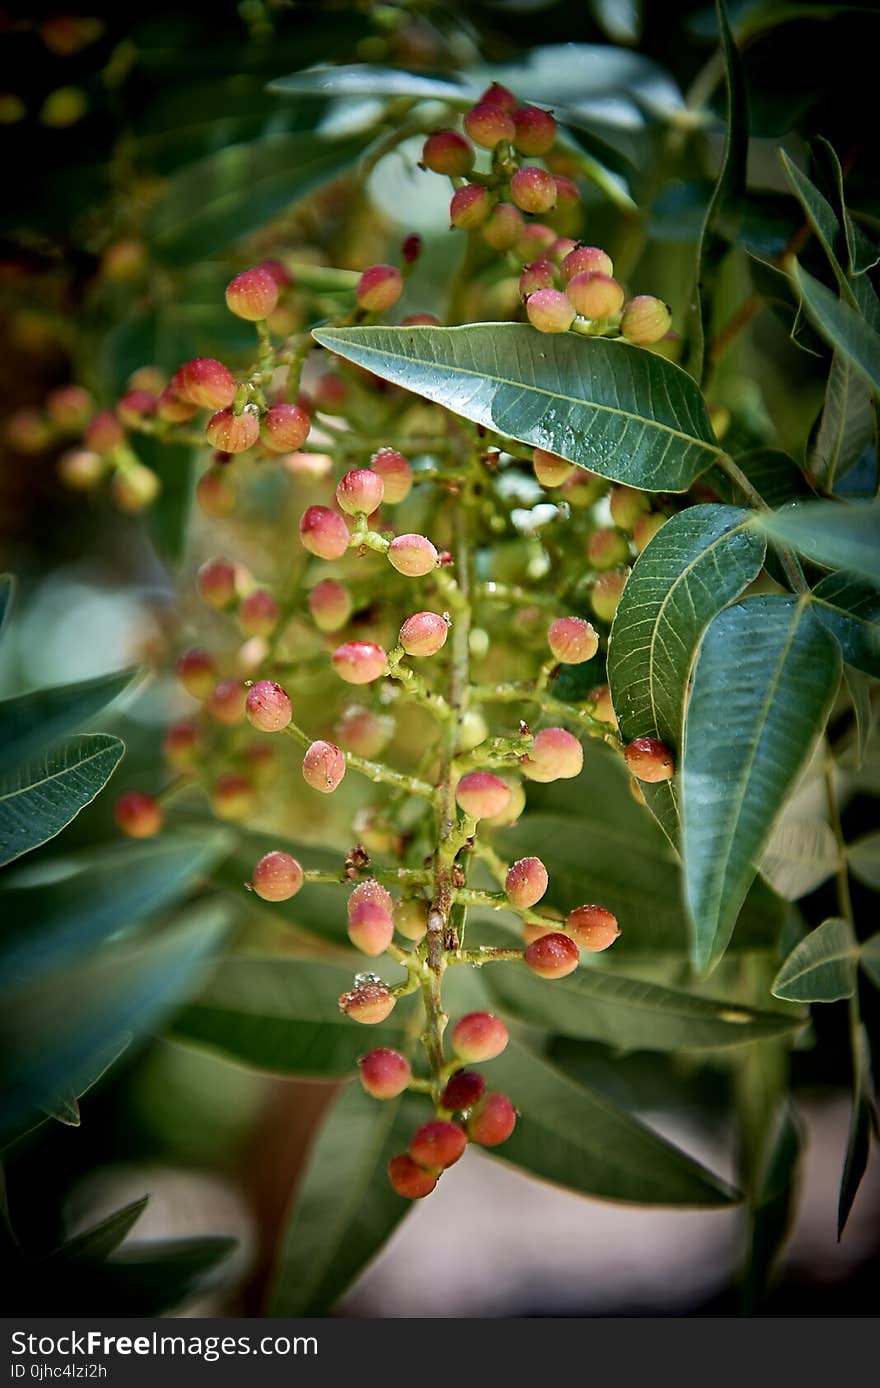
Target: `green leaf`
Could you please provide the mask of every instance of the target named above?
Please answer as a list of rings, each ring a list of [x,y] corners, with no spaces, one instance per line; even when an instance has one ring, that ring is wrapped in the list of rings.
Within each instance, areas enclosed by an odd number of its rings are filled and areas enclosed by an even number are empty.
[[[596,21],[607,35],[613,43],[636,44],[641,36],[644,19],[643,8],[643,0],[590,0],[590,8]]]
[[[779,1013],[762,1012],[720,999],[710,999],[586,966],[549,987],[524,968],[513,964],[486,968],[486,980],[500,1007],[562,1035],[578,1039],[599,1040],[622,1050],[679,1051],[714,1049],[744,1044],[800,1030],[802,1019]]]
[[[302,959],[233,958],[223,962],[199,997],[176,1017],[172,1032],[177,1038],[202,1044],[264,1071],[319,1077],[341,1077],[351,1074],[364,1050],[365,1032],[338,1009],[337,998],[352,987],[353,970],[340,965]],[[400,1047],[406,1036],[406,1008],[399,1004],[386,1021],[369,1029],[369,1045]]]
[[[807,604],[787,595],[749,598],[720,613],[708,626],[697,658],[687,716],[681,778],[682,838],[686,901],[693,928],[692,957],[696,967],[707,972],[722,955],[776,817],[807,760],[831,708],[840,678],[841,664],[838,646],[812,615]]]
[[[803,1147],[803,1136],[791,1104],[786,1102],[778,1118],[768,1151],[766,1165],[759,1187],[751,1204],[749,1253],[746,1274],[746,1314],[752,1314],[765,1289],[778,1253],[790,1227],[794,1210],[797,1172]]]
[[[853,218],[846,203],[844,186],[843,171],[838,157],[832,145],[820,135],[817,139],[817,144],[824,152],[831,167],[837,194],[838,213],[843,225],[848,261],[848,267],[850,275],[860,275],[871,269],[880,262],[880,248],[870,241]]]
[[[720,455],[702,397],[687,374],[655,354],[619,341],[586,338],[574,333],[547,336],[525,324],[493,323],[450,328],[377,326],[315,329],[314,339],[335,353],[468,419],[524,443],[551,451],[603,476],[645,490],[683,491]]]
[[[876,988],[880,989],[880,933],[876,933],[861,945],[859,961],[862,968]]]
[[[784,962],[773,982],[771,990],[774,996],[791,1001],[810,1002],[832,1002],[851,997],[855,991],[858,948],[850,923],[841,918],[831,918],[809,933],[795,948]]]
[[[840,299],[822,283],[811,275],[792,256],[790,274],[799,292],[802,310],[824,340],[845,358],[875,394],[880,390],[880,335],[856,309]]]
[[[867,1166],[870,1152],[871,1126],[873,1107],[870,1089],[871,1060],[869,1039],[864,1024],[854,1027],[852,1038],[853,1086],[853,1102],[846,1154],[841,1182],[838,1207],[838,1241],[841,1238]]]
[[[53,969],[90,950],[114,933],[132,927],[161,909],[187,890],[196,877],[210,870],[229,843],[224,832],[197,833],[177,828],[173,836],[137,843],[126,842],[60,859],[42,860],[35,883],[33,871],[27,867],[4,875],[0,891],[0,970],[5,978],[17,980]]]
[[[880,584],[880,501],[852,501],[844,503],[824,500],[799,503],[782,511],[756,517],[754,523],[773,541],[796,549],[810,559],[828,568],[847,570]]]
[[[464,85],[457,81],[445,80],[403,70],[367,64],[338,65],[323,64],[275,79],[268,84],[268,90],[279,95],[317,97],[379,96],[397,99],[440,100],[469,105],[478,94],[474,82]]]
[[[377,1253],[412,1206],[392,1190],[386,1172],[387,1162],[406,1149],[416,1127],[425,1120],[424,1102],[413,1096],[377,1103],[355,1081],[344,1089],[320,1130],[283,1235],[267,1314],[275,1316],[327,1316],[334,1304]]]
[[[856,575],[838,572],[829,575],[817,585],[812,594],[812,610],[818,618],[833,634],[840,644],[846,663],[876,678],[880,677],[880,588],[861,581]]]
[[[116,1211],[99,1222],[64,1242],[50,1256],[50,1261],[59,1259],[72,1260],[102,1261],[117,1249],[137,1222],[149,1202],[150,1196],[146,1195]]]
[[[0,772],[5,771],[27,760],[58,739],[80,728],[124,691],[138,672],[131,669],[70,684],[45,688],[0,701]]]
[[[88,960],[15,988],[5,981],[0,1004],[0,1136],[5,1139],[24,1131],[68,1094],[82,1092],[84,1075],[105,1069],[110,1053],[132,1038],[141,1035],[159,1023],[192,986],[228,931],[229,917],[225,909],[212,902],[192,909],[173,926],[146,939],[109,945]]]
[[[786,900],[793,901],[810,892],[835,873],[839,863],[839,849],[833,832],[825,820],[798,818],[785,812],[771,833],[760,861],[760,871],[776,892]]]
[[[873,889],[880,891],[880,831],[875,831],[856,840],[848,845],[846,850],[849,867],[857,878]]]
[[[607,674],[622,736],[627,741],[642,735],[657,736],[671,747],[679,761],[682,742],[685,699],[691,667],[699,641],[709,621],[756,578],[763,564],[765,545],[750,526],[750,512],[731,506],[699,505],[674,515],[654,537],[637,561],[624,590],[611,632]],[[646,802],[675,844],[679,815],[676,779],[645,789]]]
[[[724,1182],[599,1093],[578,1084],[517,1041],[512,1039],[504,1053],[492,1063],[492,1085],[507,1093],[522,1114],[509,1141],[492,1152],[495,1157],[522,1168],[539,1177],[588,1196],[620,1202],[662,1206],[715,1207],[732,1203],[738,1195]]]
[[[349,168],[364,148],[367,139],[324,140],[314,132],[271,134],[254,141],[228,146],[180,171],[171,181],[167,191],[148,215],[146,229],[148,241],[157,258],[177,264],[188,264],[226,249]]]
[[[117,738],[101,734],[76,736],[31,762],[0,777],[0,867],[57,835],[103,788],[124,754],[124,744]]]
[[[837,280],[843,298],[855,308],[856,303],[844,270],[838,257],[837,244],[841,237],[841,229],[835,210],[809,178],[791,161],[783,149],[779,153],[785,174],[794,193],[801,205]]]
[[[16,585],[15,575],[4,573],[0,575],[0,636],[9,617],[15,593]]]
[[[770,507],[777,507],[799,498],[813,495],[801,469],[792,457],[781,450],[768,448],[756,448],[738,456],[735,463]],[[751,499],[719,468],[712,473],[712,485],[725,499],[742,506],[751,506]]]
[[[870,389],[841,352],[835,352],[832,358],[822,411],[809,450],[810,471],[829,492],[833,489],[835,480],[845,476],[861,458],[874,439],[876,422]]]
[[[854,759],[855,768],[861,771],[873,729],[873,715],[870,691],[870,680],[861,672],[845,664],[844,669],[844,678],[853,708],[855,726]]]

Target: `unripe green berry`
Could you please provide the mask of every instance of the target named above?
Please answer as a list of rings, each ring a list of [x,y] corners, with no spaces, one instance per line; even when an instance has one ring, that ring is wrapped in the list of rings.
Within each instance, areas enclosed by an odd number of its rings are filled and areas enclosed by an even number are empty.
[[[486,1012],[474,1012],[465,1015],[453,1026],[451,1034],[451,1045],[456,1056],[466,1063],[483,1063],[500,1055],[508,1045],[509,1034],[503,1022],[493,1014]]]
[[[84,428],[88,422],[93,408],[92,396],[87,390],[75,383],[55,389],[49,393],[46,402],[47,414],[56,427],[68,433],[75,433]]]
[[[308,594],[308,606],[313,619],[319,630],[326,632],[334,632],[345,626],[351,615],[353,608],[353,601],[350,592],[346,586],[337,580],[328,578],[321,581]]]
[[[638,553],[642,553],[653,537],[666,522],[667,517],[655,512],[654,514],[641,516],[636,523],[633,529],[633,544]]]
[[[367,469],[353,469],[344,475],[337,485],[336,490],[337,501],[342,510],[351,515],[371,515],[377,510],[383,499],[384,485],[382,478],[377,472]]]
[[[448,634],[448,623],[442,616],[427,611],[414,614],[407,619],[400,628],[399,639],[401,645],[408,655],[415,657],[426,657],[436,654],[445,644]]]
[[[533,214],[538,214],[550,211],[556,206],[557,190],[553,176],[543,169],[533,167],[519,168],[511,178],[510,187],[511,198],[515,205],[525,212]]]
[[[370,957],[377,957],[385,952],[393,940],[394,928],[390,911],[376,900],[361,900],[353,908],[349,906],[348,921],[348,935],[353,945],[363,953]]]
[[[211,693],[215,684],[217,672],[215,662],[209,653],[199,648],[194,648],[182,654],[176,664],[176,674],[186,691],[196,698],[205,700]]]
[[[591,623],[578,617],[562,617],[555,620],[551,625],[548,632],[548,644],[555,659],[564,664],[580,664],[592,659],[598,650],[599,638]]]
[[[603,573],[594,583],[590,593],[590,602],[594,612],[602,620],[610,624],[614,617],[628,577],[627,573],[623,572]]]
[[[672,779],[675,771],[675,762],[672,752],[661,740],[651,737],[639,737],[628,744],[624,753],[627,768],[634,777],[641,781],[654,784]]]
[[[303,778],[310,787],[322,793],[328,794],[334,791],[344,778],[346,767],[345,757],[336,745],[318,739],[312,743],[305,753],[302,766]]]
[[[591,534],[588,544],[588,557],[591,568],[599,570],[610,570],[627,561],[630,552],[627,540],[615,529],[599,528]]]
[[[550,979],[564,977],[576,969],[579,962],[578,946],[568,935],[560,933],[549,933],[541,936],[526,947],[524,957],[527,966],[540,977]]]
[[[484,741],[488,735],[488,726],[482,712],[477,708],[470,708],[465,711],[459,722],[456,743],[456,752],[470,751]]]
[[[265,589],[256,589],[244,598],[239,606],[238,619],[242,630],[246,635],[267,637],[273,633],[279,623],[281,612],[280,606],[274,595]]]
[[[319,558],[330,561],[340,558],[347,550],[349,542],[349,532],[344,520],[339,514],[327,507],[321,506],[311,506],[304,512],[299,524],[299,534],[302,545],[309,552]]]
[[[549,882],[548,872],[542,861],[536,857],[528,857],[519,860],[510,866],[505,878],[505,892],[512,905],[520,909],[528,909],[535,905],[545,895]]]
[[[526,105],[514,111],[513,116],[515,130],[513,142],[517,150],[528,157],[539,157],[548,153],[555,142],[557,130],[556,121],[550,113],[536,106]]]
[[[488,219],[494,204],[494,199],[489,190],[481,185],[467,185],[456,190],[450,202],[450,225],[457,229],[471,230],[481,227]]]
[[[276,902],[290,899],[301,890],[304,880],[303,870],[298,861],[290,854],[276,849],[263,856],[256,865],[253,872],[251,885],[258,896],[267,901]]]
[[[575,275],[567,281],[565,293],[580,315],[591,320],[601,320],[609,318],[619,310],[624,300],[624,292],[616,280],[609,276],[598,273],[583,272]]]
[[[483,819],[501,814],[508,806],[510,799],[510,790],[506,783],[492,773],[484,771],[476,771],[465,774],[458,783],[455,794],[456,802],[463,811],[474,819]]]
[[[305,442],[310,432],[311,422],[309,414],[298,404],[279,403],[271,407],[262,418],[260,425],[260,434],[265,445],[272,451],[280,454],[297,451]]]
[[[512,203],[501,202],[494,207],[482,228],[482,236],[488,245],[497,251],[505,251],[514,247],[522,234],[524,225],[522,214]]]
[[[423,1124],[415,1133],[409,1147],[409,1155],[417,1165],[429,1170],[445,1169],[451,1166],[461,1158],[467,1145],[467,1138],[463,1129],[458,1125],[446,1120],[436,1119]]]
[[[124,793],[117,800],[114,807],[114,815],[117,826],[127,836],[135,838],[145,838],[154,836],[159,833],[163,825],[164,815],[159,803],[153,796],[133,790]]]
[[[219,818],[232,822],[239,822],[251,818],[255,807],[255,799],[253,783],[246,777],[233,772],[221,773],[214,783],[210,798],[213,811]]]
[[[515,824],[519,819],[526,807],[526,795],[520,778],[503,777],[502,780],[507,784],[510,791],[510,798],[504,810],[497,815],[487,816],[485,822],[490,825],[500,827],[509,827]]]
[[[227,367],[215,359],[197,358],[185,363],[176,372],[171,385],[182,400],[201,409],[221,410],[231,405],[235,394],[235,381]]]
[[[258,321],[267,318],[276,307],[279,295],[279,286],[271,272],[263,266],[257,266],[239,274],[226,286],[225,297],[228,308],[237,316],[249,321]]]
[[[254,407],[246,406],[238,416],[229,408],[218,411],[211,418],[206,427],[206,437],[213,447],[224,453],[235,454],[243,452],[252,447],[260,438],[260,427],[258,415]]]
[[[416,534],[403,534],[392,539],[387,554],[388,560],[399,573],[409,577],[423,576],[435,569],[439,561],[439,556],[435,547],[426,537]]]
[[[567,460],[540,448],[535,448],[533,452],[533,468],[537,481],[543,486],[551,488],[559,487],[575,473],[577,467]]]
[[[668,306],[660,300],[650,295],[640,295],[627,302],[623,310],[620,325],[621,335],[634,345],[651,346],[662,340],[671,328],[671,312]]]
[[[386,714],[378,714],[363,705],[352,705],[345,709],[336,725],[335,731],[340,744],[348,750],[358,755],[370,758],[378,756],[387,746],[394,734],[396,726],[394,718]]]
[[[161,483],[156,474],[149,468],[140,464],[134,464],[114,472],[110,485],[112,498],[118,509],[129,515],[136,515],[141,513],[153,504],[161,489]]]
[[[371,683],[383,676],[387,666],[387,654],[383,648],[374,643],[353,641],[345,643],[336,649],[332,656],[333,667],[338,676],[346,682],[352,684],[364,684]]]
[[[463,136],[452,130],[443,130],[430,135],[424,145],[421,161],[425,168],[442,175],[450,177],[462,177],[468,174],[473,166],[475,156],[473,148]]]
[[[276,681],[262,680],[254,684],[247,693],[246,704],[246,713],[248,720],[257,730],[268,733],[273,733],[281,731],[288,726],[292,718],[291,700],[285,690]]]
[[[613,263],[604,250],[597,247],[577,246],[564,257],[561,264],[561,272],[563,280],[567,283],[578,274],[585,273],[598,273],[609,277],[613,275]]]
[[[195,724],[185,721],[180,721],[168,727],[163,739],[162,748],[166,760],[173,769],[181,771],[191,768],[195,761],[202,741],[198,728]]]
[[[482,1097],[468,1118],[467,1127],[467,1134],[470,1140],[483,1147],[492,1147],[502,1144],[512,1135],[516,1121],[516,1111],[508,1097],[500,1092],[489,1092]]]
[[[384,490],[382,500],[387,505],[399,504],[408,496],[413,484],[413,470],[408,460],[399,452],[390,448],[381,448],[370,459],[370,468],[382,479]]]
[[[587,697],[587,701],[591,706],[593,716],[600,721],[609,724],[616,729],[619,724],[612,704],[609,686],[606,684],[597,686],[590,690]]]
[[[537,291],[554,287],[556,277],[556,268],[549,259],[539,259],[524,267],[519,278],[519,291],[521,299],[526,300]]]
[[[406,1199],[417,1199],[424,1198],[432,1192],[437,1184],[438,1177],[436,1173],[427,1170],[417,1165],[408,1154],[404,1153],[393,1158],[389,1161],[387,1170],[392,1187],[397,1194]]]
[[[531,294],[526,303],[527,316],[532,325],[540,331],[546,333],[564,333],[572,326],[576,312],[564,293],[548,287]]]
[[[570,912],[565,921],[566,930],[580,948],[592,952],[598,952],[606,949],[621,935],[616,917],[608,909],[593,904],[581,906]]]
[[[200,595],[205,602],[214,607],[221,608],[228,606],[236,596],[236,570],[233,564],[223,559],[213,559],[205,562],[199,569],[197,576],[197,587]]]
[[[236,490],[223,468],[213,466],[201,476],[196,486],[196,500],[202,512],[213,518],[223,518],[231,514],[235,509],[237,497]]]
[[[453,1112],[467,1112],[480,1100],[485,1091],[486,1083],[484,1077],[475,1071],[460,1070],[450,1078],[440,1096],[440,1102],[443,1108]]]
[[[364,1089],[372,1097],[381,1100],[389,1100],[397,1097],[408,1087],[412,1074],[410,1063],[401,1053],[390,1048],[380,1047],[369,1052],[359,1060],[360,1079]]]
[[[359,307],[369,312],[384,312],[395,305],[402,294],[403,282],[400,270],[390,265],[379,264],[369,267],[361,274],[355,293],[356,301]]]
[[[410,940],[417,941],[421,940],[427,931],[428,904],[421,898],[411,897],[405,898],[395,904],[392,913],[394,926],[398,933]]]
[[[561,728],[555,727],[542,730],[535,736],[531,752],[522,761],[522,772],[528,779],[544,783],[577,777],[583,768],[583,748],[577,737]]]
[[[349,991],[341,995],[338,1001],[339,1009],[353,1020],[366,1025],[379,1024],[389,1016],[396,1003],[396,998],[382,981],[371,976],[355,979],[355,986]]]
[[[83,448],[66,450],[60,457],[57,466],[58,476],[65,486],[74,491],[90,491],[101,481],[106,469],[106,463],[100,454]]]
[[[214,720],[228,726],[240,723],[245,717],[247,693],[246,686],[239,680],[230,678],[220,681],[211,692],[207,706],[207,711]]]
[[[631,531],[643,513],[649,511],[650,503],[646,493],[621,485],[616,485],[611,488],[609,496],[610,512],[615,525],[622,530]]]
[[[465,114],[463,124],[468,135],[475,144],[487,149],[493,149],[501,142],[514,140],[515,126],[512,116],[502,107],[490,102],[481,102],[472,108]]]

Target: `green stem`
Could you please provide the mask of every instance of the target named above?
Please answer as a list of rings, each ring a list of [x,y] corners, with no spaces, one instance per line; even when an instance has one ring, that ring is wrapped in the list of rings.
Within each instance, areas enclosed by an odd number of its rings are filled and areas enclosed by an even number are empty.
[[[345,755],[346,766],[358,771],[373,782],[387,784],[432,801],[436,800],[436,792],[433,786],[413,776],[395,771],[381,763],[369,760],[347,751]],[[314,739],[292,722],[284,729],[285,733],[306,748],[310,747]]]

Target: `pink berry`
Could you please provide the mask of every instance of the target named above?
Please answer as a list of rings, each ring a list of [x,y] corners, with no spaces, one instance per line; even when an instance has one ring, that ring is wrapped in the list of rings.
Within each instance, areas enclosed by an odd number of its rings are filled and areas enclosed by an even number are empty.
[[[411,615],[401,626],[399,636],[400,643],[408,655],[415,657],[425,657],[433,655],[441,649],[447,640],[448,632],[448,622],[441,616],[432,612],[424,611]]]
[[[84,428],[88,421],[93,408],[92,395],[84,388],[74,383],[54,390],[47,396],[46,409],[49,417],[58,428],[70,433],[74,433]]]
[[[344,778],[346,767],[345,757],[338,747],[328,742],[319,740],[312,743],[305,753],[302,766],[304,780],[311,788],[326,794],[333,792]]]
[[[350,916],[352,911],[360,904],[365,901],[371,901],[379,904],[390,913],[393,908],[393,901],[389,892],[375,878],[368,878],[356,885],[350,894],[348,900],[348,911]]]
[[[438,552],[432,543],[426,537],[416,534],[403,534],[392,539],[388,551],[388,558],[393,567],[401,574],[412,577],[425,575],[437,567],[439,560]]]
[[[614,572],[601,574],[594,583],[590,595],[590,603],[596,615],[603,621],[610,623],[614,617],[627,580],[627,573]]]
[[[538,214],[552,210],[556,204],[557,194],[556,185],[552,175],[540,168],[528,167],[518,169],[511,178],[510,187],[512,201],[524,212]]]
[[[576,184],[570,178],[554,173],[554,182],[556,186],[557,200],[557,210],[565,210],[580,205],[580,198]]]
[[[382,499],[386,505],[394,505],[401,502],[409,495],[413,482],[413,470],[408,460],[399,452],[390,448],[381,448],[370,459],[370,468],[382,479],[384,490]]]
[[[469,174],[474,162],[474,150],[468,141],[456,131],[445,130],[430,135],[424,145],[421,162],[427,168],[437,173],[451,177],[461,177]]]
[[[396,998],[381,980],[373,978],[359,978],[351,990],[341,995],[338,1001],[339,1009],[352,1019],[362,1024],[371,1025],[380,1023],[388,1017],[396,1004]]]
[[[609,947],[621,933],[615,916],[605,908],[597,905],[583,905],[570,912],[565,921],[566,929],[580,948],[592,952],[599,952]]]
[[[524,957],[527,966],[540,977],[551,979],[563,977],[578,968],[579,958],[578,946],[569,936],[561,933],[549,933],[541,936],[526,947]]]
[[[102,455],[111,453],[124,442],[125,436],[124,430],[119,420],[110,411],[102,411],[94,417],[85,430],[84,435],[84,441],[88,449]]]
[[[337,501],[342,510],[351,515],[371,515],[377,510],[383,499],[384,485],[382,478],[377,472],[367,469],[353,469],[344,475],[337,485],[336,490]]]
[[[205,358],[197,358],[184,363],[175,374],[172,384],[179,397],[188,404],[215,411],[231,406],[235,393],[235,381],[227,367],[217,360]]]
[[[500,1092],[491,1092],[484,1095],[470,1115],[467,1124],[467,1132],[470,1140],[483,1147],[494,1147],[506,1141],[512,1134],[516,1121],[516,1111],[508,1097]]]
[[[235,487],[221,468],[215,467],[210,469],[201,476],[196,486],[196,500],[203,513],[214,518],[222,518],[231,514],[236,505],[237,495]]]
[[[606,319],[619,311],[624,301],[624,292],[618,282],[611,277],[603,274],[586,272],[574,275],[567,283],[565,293],[579,314],[589,319]]]
[[[118,827],[127,836],[135,838],[145,838],[154,836],[161,831],[164,817],[162,809],[155,797],[133,790],[124,793],[117,800],[114,807],[114,816]]]
[[[299,524],[299,531],[301,542],[306,550],[320,559],[331,560],[339,559],[346,551],[349,543],[349,532],[344,520],[338,513],[324,506],[311,506],[304,513]]]
[[[363,309],[369,312],[384,312],[393,306],[401,296],[403,288],[403,282],[400,270],[393,266],[380,264],[369,267],[361,274],[355,293],[357,304]]]
[[[351,641],[343,644],[336,649],[332,656],[332,664],[338,676],[346,682],[352,684],[364,684],[371,683],[383,676],[387,666],[387,654],[382,647],[370,642]]]
[[[384,953],[392,942],[394,933],[393,921],[390,911],[376,900],[360,900],[353,908],[349,905],[348,920],[348,935],[353,945],[363,953],[371,957],[376,957]]]
[[[524,267],[520,274],[518,286],[520,297],[525,300],[538,291],[554,287],[556,277],[556,268],[549,259],[539,259]]]
[[[511,91],[500,83],[493,82],[483,93],[479,99],[479,105],[489,104],[497,106],[509,113],[513,113],[519,106],[517,99]]]
[[[208,701],[208,713],[216,721],[230,726],[241,722],[245,716],[247,691],[241,680],[227,679],[219,682],[213,690]]]
[[[81,448],[67,449],[59,458],[57,466],[58,475],[64,485],[72,490],[86,492],[91,490],[101,481],[106,469],[106,461],[102,456],[92,451]]]
[[[246,700],[246,715],[251,725],[260,731],[270,733],[281,731],[288,726],[292,718],[291,700],[285,690],[278,683],[268,680],[261,680],[254,684],[248,692]]]
[[[467,1063],[483,1063],[500,1055],[508,1045],[509,1034],[503,1022],[493,1014],[486,1012],[473,1012],[462,1017],[453,1027],[451,1037],[452,1049],[458,1058]]]
[[[277,599],[267,589],[256,589],[245,597],[240,604],[238,616],[240,626],[246,635],[267,637],[275,630],[280,619],[281,610]]]
[[[312,392],[314,403],[319,409],[325,412],[334,413],[344,407],[349,395],[348,385],[344,379],[335,372],[326,372],[317,378],[314,384]]]
[[[433,1191],[437,1184],[438,1175],[419,1166],[405,1152],[389,1160],[387,1169],[390,1182],[395,1192],[404,1198],[411,1199],[424,1198]]]
[[[513,140],[515,133],[515,125],[512,117],[504,108],[493,103],[483,102],[473,107],[465,114],[463,123],[468,136],[477,144],[484,148],[493,149],[501,142]]]
[[[484,771],[475,771],[465,774],[458,783],[455,795],[457,803],[465,813],[475,819],[489,818],[502,814],[509,803],[511,795],[510,787],[494,774]]]
[[[548,872],[542,861],[536,857],[529,857],[518,860],[510,867],[505,877],[505,890],[508,898],[516,908],[527,909],[535,905],[545,895],[549,882]]]
[[[253,872],[251,885],[258,896],[265,900],[275,902],[288,900],[298,893],[303,885],[304,875],[300,863],[290,854],[276,849],[263,856],[256,865]]]
[[[255,785],[260,786],[270,785],[276,778],[279,770],[278,760],[275,750],[268,744],[264,742],[255,742],[244,749],[242,756],[249,774]]]
[[[275,277],[265,266],[257,266],[239,274],[230,281],[225,292],[226,303],[231,312],[246,320],[257,321],[267,318],[276,307],[279,295],[279,287]]]
[[[308,606],[313,619],[320,631],[333,632],[343,627],[350,618],[353,608],[353,600],[347,587],[337,580],[328,578],[321,581],[308,594]]]
[[[403,1092],[409,1084],[412,1074],[410,1063],[401,1053],[390,1048],[380,1047],[369,1052],[359,1060],[359,1069],[361,1082],[366,1092],[376,1099],[387,1100],[395,1098]]]
[[[571,327],[575,317],[574,307],[562,292],[547,287],[531,294],[526,303],[527,316],[532,325],[540,331],[546,333],[564,333]]]
[[[560,617],[551,624],[548,634],[548,644],[555,659],[564,664],[579,664],[591,660],[598,650],[599,638],[591,623],[578,617]]]
[[[556,240],[556,234],[552,228],[542,223],[533,222],[524,225],[521,236],[514,249],[516,254],[521,261],[527,263],[537,258],[545,258],[549,249]]]
[[[258,441],[260,434],[259,418],[253,407],[246,407],[238,416],[229,408],[221,410],[213,414],[206,427],[206,437],[212,446],[224,453],[235,454],[243,452],[250,448]]]
[[[575,465],[563,458],[539,448],[535,448],[533,452],[533,467],[536,479],[544,487],[559,487],[575,473],[576,469]]]
[[[172,768],[183,771],[190,768],[194,762],[201,744],[201,736],[196,725],[186,721],[180,721],[168,727],[163,739],[162,748],[166,760]]]
[[[658,783],[671,779],[676,768],[673,755],[669,748],[660,740],[652,737],[638,737],[627,745],[624,755],[627,767],[631,774],[639,780],[649,783]]]
[[[650,502],[645,493],[622,485],[616,485],[611,488],[609,496],[609,504],[612,520],[617,527],[630,532],[643,514],[649,510]]]
[[[597,247],[577,246],[561,261],[561,271],[563,279],[566,283],[579,273],[598,273],[610,277],[613,273],[613,263],[604,250]]]
[[[668,306],[657,298],[647,295],[640,295],[629,301],[624,307],[620,325],[621,335],[634,345],[651,346],[662,340],[671,328],[671,312]]]
[[[166,422],[175,423],[184,422],[193,418],[198,412],[198,406],[185,401],[170,383],[160,393],[157,403],[157,411],[159,418]]]
[[[523,218],[518,208],[511,203],[501,202],[494,207],[482,228],[482,236],[489,246],[498,251],[508,250],[514,247],[522,234],[524,225]]]
[[[156,413],[158,404],[157,397],[150,392],[142,390],[130,390],[121,397],[117,404],[116,409],[117,416],[122,424],[127,427],[134,427],[143,421],[153,417]]]
[[[370,709],[361,705],[352,705],[345,709],[337,723],[335,731],[341,745],[355,754],[369,758],[377,756],[385,749],[395,732],[395,720],[389,715],[375,713]]]
[[[448,1110],[455,1112],[465,1112],[471,1109],[482,1096],[485,1091],[486,1083],[482,1075],[474,1071],[460,1070],[450,1078],[440,1096],[441,1106]]]
[[[612,569],[625,562],[629,556],[629,547],[626,538],[615,530],[602,528],[594,531],[590,537],[587,549],[587,557],[592,568],[600,570]]]
[[[195,648],[182,654],[177,661],[176,670],[178,678],[188,693],[199,699],[205,699],[213,690],[217,674],[215,662],[209,653],[199,648]]]
[[[528,779],[544,783],[579,776],[583,766],[583,749],[579,739],[562,728],[555,727],[542,730],[535,736],[531,752],[522,761],[522,772]]]
[[[247,819],[253,814],[255,802],[254,787],[249,778],[234,772],[226,772],[218,776],[213,786],[210,797],[212,809],[218,817],[228,821],[240,822]]]
[[[482,226],[487,220],[493,208],[494,197],[486,187],[471,184],[457,189],[450,202],[450,223],[453,228],[472,230]]]
[[[309,413],[297,404],[288,404],[283,403],[274,405],[266,412],[261,421],[260,430],[264,444],[273,452],[281,453],[294,452],[301,447],[309,435],[311,424]]]
[[[427,932],[428,905],[422,898],[405,898],[395,904],[392,914],[395,930],[409,940],[417,941],[422,939]]]
[[[463,1129],[457,1124],[444,1120],[435,1119],[423,1124],[415,1133],[409,1147],[409,1155],[418,1166],[431,1170],[445,1169],[456,1163],[464,1153],[467,1143],[467,1138]]]
[[[567,255],[577,248],[577,242],[568,237],[558,237],[547,250],[547,257],[552,260],[555,264],[561,267],[562,263]]]
[[[553,116],[545,110],[526,104],[513,113],[515,131],[513,141],[517,151],[529,157],[539,157],[549,152],[555,142],[557,126]]]
[[[236,569],[228,560],[214,559],[206,562],[198,569],[197,584],[199,593],[203,600],[213,607],[222,608],[230,604],[236,595]]]

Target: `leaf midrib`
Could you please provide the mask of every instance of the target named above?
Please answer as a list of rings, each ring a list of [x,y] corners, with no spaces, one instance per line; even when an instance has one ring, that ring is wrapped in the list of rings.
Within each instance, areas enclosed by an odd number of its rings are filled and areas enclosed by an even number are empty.
[[[66,776],[81,770],[95,760],[117,750],[122,745],[118,742],[111,742],[71,765],[62,768],[38,780],[21,785],[14,789],[4,792],[0,791],[0,804],[38,789]]]

